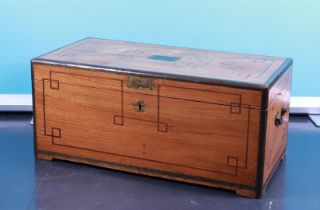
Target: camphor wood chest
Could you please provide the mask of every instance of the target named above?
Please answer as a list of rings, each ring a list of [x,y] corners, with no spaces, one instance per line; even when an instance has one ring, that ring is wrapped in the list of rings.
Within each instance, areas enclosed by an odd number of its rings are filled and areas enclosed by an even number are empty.
[[[36,158],[49,160],[60,159],[100,166],[108,168],[233,190],[238,194],[250,197],[260,197],[278,165],[285,155],[287,138],[292,59],[211,51],[91,38],[87,38],[36,58],[32,60],[32,68],[36,146]]]

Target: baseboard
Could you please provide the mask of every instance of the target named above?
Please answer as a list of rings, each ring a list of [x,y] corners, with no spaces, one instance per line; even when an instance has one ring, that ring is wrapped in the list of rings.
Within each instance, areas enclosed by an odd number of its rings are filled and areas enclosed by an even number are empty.
[[[320,97],[291,97],[290,102],[290,113],[297,114],[320,114]]]
[[[3,112],[32,112],[32,95],[30,94],[0,94],[0,111]]]
[[[30,94],[0,94],[0,111],[5,112],[32,112],[32,95]],[[320,114],[320,97],[291,97],[290,109],[290,113],[295,114]]]

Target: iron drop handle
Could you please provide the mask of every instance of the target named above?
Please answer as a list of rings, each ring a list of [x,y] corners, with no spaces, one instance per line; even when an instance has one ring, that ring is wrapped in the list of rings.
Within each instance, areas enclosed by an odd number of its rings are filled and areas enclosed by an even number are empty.
[[[282,123],[283,125],[283,120],[284,122],[283,118],[285,114],[287,111],[288,110],[284,107],[282,107],[281,110],[281,112],[276,114],[275,119],[275,126],[277,127],[281,125]]]

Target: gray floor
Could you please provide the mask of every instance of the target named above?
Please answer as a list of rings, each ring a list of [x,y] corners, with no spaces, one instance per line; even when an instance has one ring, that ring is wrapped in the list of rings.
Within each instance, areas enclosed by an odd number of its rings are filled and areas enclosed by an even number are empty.
[[[34,159],[32,126],[29,125],[31,115],[26,114],[0,114],[0,210],[49,209],[59,210],[92,209],[112,209],[116,210],[129,209],[146,210],[157,209],[173,210],[190,209],[228,209],[232,210],[241,209],[270,209],[307,210],[320,209],[320,163],[320,128],[316,129],[307,117],[291,117],[289,129],[289,141],[286,161],[281,164],[270,183],[268,190],[262,199],[249,199],[237,196],[232,192],[193,185],[110,170],[62,161],[43,161]]]

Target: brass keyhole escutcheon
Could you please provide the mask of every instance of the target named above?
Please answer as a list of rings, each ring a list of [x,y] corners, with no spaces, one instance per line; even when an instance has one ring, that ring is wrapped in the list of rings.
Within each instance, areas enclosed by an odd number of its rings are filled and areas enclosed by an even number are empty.
[[[138,101],[133,104],[134,105],[134,109],[138,112],[144,112],[145,110],[145,104],[143,100],[136,100]]]
[[[149,78],[144,78],[132,76],[129,76],[128,79],[128,88],[132,88],[142,90],[146,89],[147,90],[152,90],[154,85],[153,82],[153,80]]]

